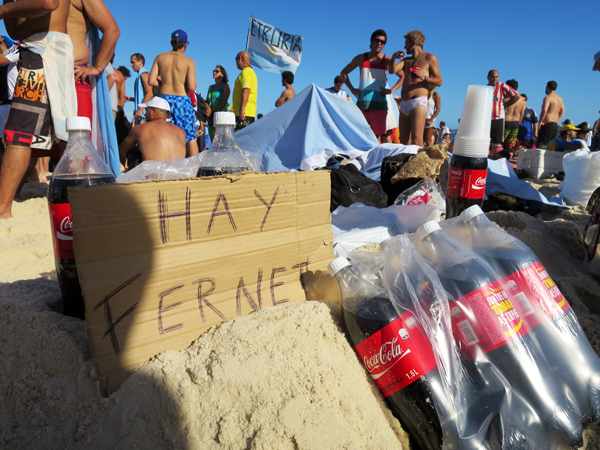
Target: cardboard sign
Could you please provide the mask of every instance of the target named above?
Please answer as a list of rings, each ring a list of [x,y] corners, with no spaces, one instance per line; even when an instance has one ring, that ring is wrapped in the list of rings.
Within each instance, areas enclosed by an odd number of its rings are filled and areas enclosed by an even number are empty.
[[[333,239],[329,214],[330,182],[328,170],[292,173],[249,173],[212,178],[78,187],[69,190],[74,226],[74,246],[79,276],[86,307],[86,318],[91,348],[106,395],[112,393],[137,366],[163,351],[185,349],[207,329],[225,320],[250,313],[264,307],[306,300],[300,275],[317,280],[333,258]]]

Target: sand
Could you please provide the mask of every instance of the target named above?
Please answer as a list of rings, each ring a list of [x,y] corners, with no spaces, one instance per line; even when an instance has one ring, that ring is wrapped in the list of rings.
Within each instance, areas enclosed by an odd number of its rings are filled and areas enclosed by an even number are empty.
[[[407,437],[384,404],[376,388],[346,340],[339,323],[339,302],[307,302],[266,308],[250,315],[230,320],[207,331],[186,350],[162,353],[139,367],[113,395],[103,399],[87,342],[84,322],[60,314],[60,294],[55,276],[50,230],[43,184],[26,184],[26,201],[15,204],[14,218],[0,223],[0,449],[210,448],[227,449],[408,449]],[[548,221],[518,213],[492,213],[489,217],[512,234],[523,240],[536,252],[572,306],[595,350],[600,353],[600,283],[582,269],[581,231],[587,217],[582,211],[573,211]],[[585,431],[587,449],[600,449],[600,432],[596,428]]]

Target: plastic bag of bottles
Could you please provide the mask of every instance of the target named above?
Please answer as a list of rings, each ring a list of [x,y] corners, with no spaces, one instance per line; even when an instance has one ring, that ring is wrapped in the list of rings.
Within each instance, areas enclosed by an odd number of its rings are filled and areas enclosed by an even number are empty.
[[[469,412],[478,412],[487,401],[491,404],[497,414],[490,423],[490,441],[485,440],[494,448],[513,449],[552,449],[573,448],[583,445],[580,412],[574,410],[568,394],[562,385],[555,382],[556,371],[544,356],[514,300],[502,285],[500,276],[477,255],[447,236],[436,222],[428,222],[418,229],[414,240],[421,254],[436,272],[444,289],[448,294],[453,334],[467,373],[473,380],[481,399],[490,399],[469,407]]]
[[[587,339],[572,309],[533,251],[521,241],[502,230],[490,221],[479,207],[474,206],[462,212],[457,221],[448,224],[443,230],[459,243],[472,250],[485,259],[496,273],[510,300],[529,329],[529,334],[540,350],[550,370],[550,374],[562,396],[569,400],[569,404],[578,415],[582,422],[596,422],[600,420],[600,360]]]

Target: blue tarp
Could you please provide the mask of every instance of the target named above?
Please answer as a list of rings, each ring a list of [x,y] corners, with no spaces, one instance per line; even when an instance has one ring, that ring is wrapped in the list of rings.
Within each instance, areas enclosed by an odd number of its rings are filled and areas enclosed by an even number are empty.
[[[367,151],[378,145],[378,141],[360,111],[353,102],[336,96],[312,84],[294,97],[258,121],[235,134],[236,139],[241,148],[259,154],[262,162],[261,170],[270,171],[308,170],[325,165],[322,161],[327,161],[332,154],[355,150]]]

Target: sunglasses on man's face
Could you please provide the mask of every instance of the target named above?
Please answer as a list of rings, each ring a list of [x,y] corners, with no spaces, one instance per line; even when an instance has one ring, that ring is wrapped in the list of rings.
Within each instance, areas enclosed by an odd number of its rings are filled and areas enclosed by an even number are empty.
[[[216,69],[212,71],[214,72],[212,73],[221,73],[221,71]]]
[[[386,43],[386,41],[379,39],[375,39],[377,38],[373,39],[374,42],[379,43],[383,45],[387,44]]]

